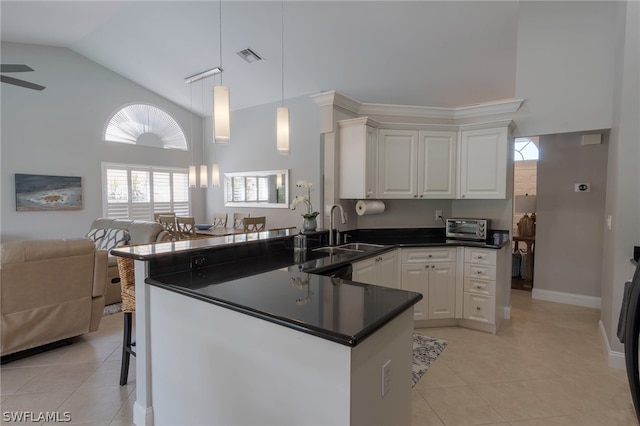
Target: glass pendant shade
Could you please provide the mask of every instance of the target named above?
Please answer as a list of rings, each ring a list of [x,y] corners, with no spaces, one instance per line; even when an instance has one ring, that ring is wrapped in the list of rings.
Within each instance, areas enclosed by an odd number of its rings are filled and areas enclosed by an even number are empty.
[[[200,168],[200,187],[203,188],[207,188],[208,186],[208,173],[207,166],[205,165],[201,165]]]
[[[196,187],[196,178],[197,180],[196,173],[196,166],[192,166],[194,165],[190,166],[189,167],[189,172],[188,176],[189,182],[189,187],[193,188]]]
[[[219,167],[218,163],[213,163],[212,168],[212,172],[211,183],[213,187],[219,187],[220,183],[220,176]]]
[[[277,149],[280,154],[289,154],[289,112],[288,108],[284,107],[277,107]]]
[[[213,87],[213,109],[214,143],[228,143],[230,139],[230,111],[229,88],[221,85]]]

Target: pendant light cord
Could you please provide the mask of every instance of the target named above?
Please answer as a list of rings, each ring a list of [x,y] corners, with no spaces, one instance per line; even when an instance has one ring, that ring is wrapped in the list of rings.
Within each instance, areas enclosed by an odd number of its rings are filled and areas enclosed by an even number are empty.
[[[221,4],[222,6],[222,0],[220,0],[219,3],[219,51],[220,59],[219,61],[221,70],[223,70],[222,63],[222,9]],[[222,85],[222,72],[220,72],[220,85]]]
[[[282,0],[281,3],[281,50],[282,48],[281,57],[282,67],[281,71],[282,77],[281,85],[282,97],[281,95],[282,103],[282,107],[284,107],[284,0]]]

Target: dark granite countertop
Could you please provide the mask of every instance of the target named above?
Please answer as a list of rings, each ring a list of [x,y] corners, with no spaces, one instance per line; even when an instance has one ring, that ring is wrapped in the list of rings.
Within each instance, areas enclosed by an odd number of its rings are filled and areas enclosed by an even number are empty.
[[[301,265],[293,264],[288,267],[251,275],[235,280],[221,281],[220,267],[205,268],[199,270],[185,271],[147,278],[147,283],[210,303],[240,312],[287,327],[348,346],[354,346],[422,299],[422,294],[407,291],[353,282],[304,272]]]

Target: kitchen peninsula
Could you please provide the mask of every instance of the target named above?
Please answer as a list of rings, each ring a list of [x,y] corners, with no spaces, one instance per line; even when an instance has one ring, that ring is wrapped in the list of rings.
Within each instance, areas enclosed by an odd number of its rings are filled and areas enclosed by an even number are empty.
[[[134,406],[134,423],[148,424],[409,424],[411,413],[411,337],[413,330],[413,305],[423,298],[419,293],[365,284],[319,275],[332,261],[348,260],[349,254],[340,255],[318,252],[293,253],[292,242],[294,232],[287,230],[114,249],[112,254],[135,259],[136,291],[136,402]]]

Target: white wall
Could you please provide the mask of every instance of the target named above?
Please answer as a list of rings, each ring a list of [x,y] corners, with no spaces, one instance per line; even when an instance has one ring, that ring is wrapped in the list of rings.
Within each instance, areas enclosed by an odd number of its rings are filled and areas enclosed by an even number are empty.
[[[231,142],[227,145],[207,143],[206,152],[209,163],[213,162],[214,153],[220,166],[221,184],[220,188],[210,188],[206,190],[206,217],[211,218],[214,212],[227,212],[231,218],[234,212],[248,213],[252,216],[266,216],[268,228],[273,228],[293,226],[301,227],[303,219],[300,215],[305,212],[303,205],[294,211],[284,208],[245,208],[224,206],[224,173],[250,171],[289,169],[290,189],[290,201],[296,195],[306,195],[303,190],[294,186],[297,180],[308,180],[316,186],[311,195],[313,209],[322,213],[321,198],[322,177],[320,161],[321,149],[318,108],[308,96],[285,100],[290,114],[290,154],[282,155],[277,152],[275,140],[276,108],[281,104],[275,103],[232,112],[231,121]],[[211,141],[211,119],[206,119],[205,140]]]
[[[111,114],[126,104],[141,102],[149,103],[165,109],[180,123],[189,140],[191,114],[184,109],[79,55],[67,49],[14,43],[2,43],[2,63],[27,64],[36,70],[19,77],[47,86],[45,90],[39,92],[2,83],[1,112],[1,219],[0,224],[2,241],[24,239],[81,237],[87,232],[92,221],[102,215],[101,162],[111,162],[179,167],[187,167],[191,160],[191,152],[168,150],[104,142],[101,135]],[[75,211],[49,211],[15,212],[14,173],[81,176],[83,188],[83,209]],[[195,153],[200,152],[200,118],[193,115],[194,125]],[[197,214],[203,209],[201,199],[194,198],[191,210]]]
[[[527,136],[597,129],[611,128],[612,116],[611,110],[613,95],[613,68],[617,9],[624,2],[546,1],[519,1],[516,79],[515,98],[526,100],[514,118],[517,124],[515,136]]]
[[[623,346],[615,336],[622,298],[624,282],[630,278],[630,265],[629,260],[632,256],[634,245],[640,245],[640,175],[638,169],[640,162],[640,100],[638,94],[640,90],[640,3],[630,0],[626,5],[626,10],[621,10],[615,25],[618,32],[617,37],[615,85],[613,108],[613,125],[611,133],[608,161],[607,191],[605,216],[612,216],[612,230],[604,230],[604,261],[602,279],[602,303],[601,320],[612,351],[623,352]]]
[[[581,145],[581,133],[576,133],[540,136],[537,185],[537,216],[534,282],[534,298],[540,290],[546,290],[599,298],[601,289],[603,230],[606,186],[608,138],[604,136],[602,145]],[[592,184],[590,192],[575,192],[573,184],[585,182]]]

